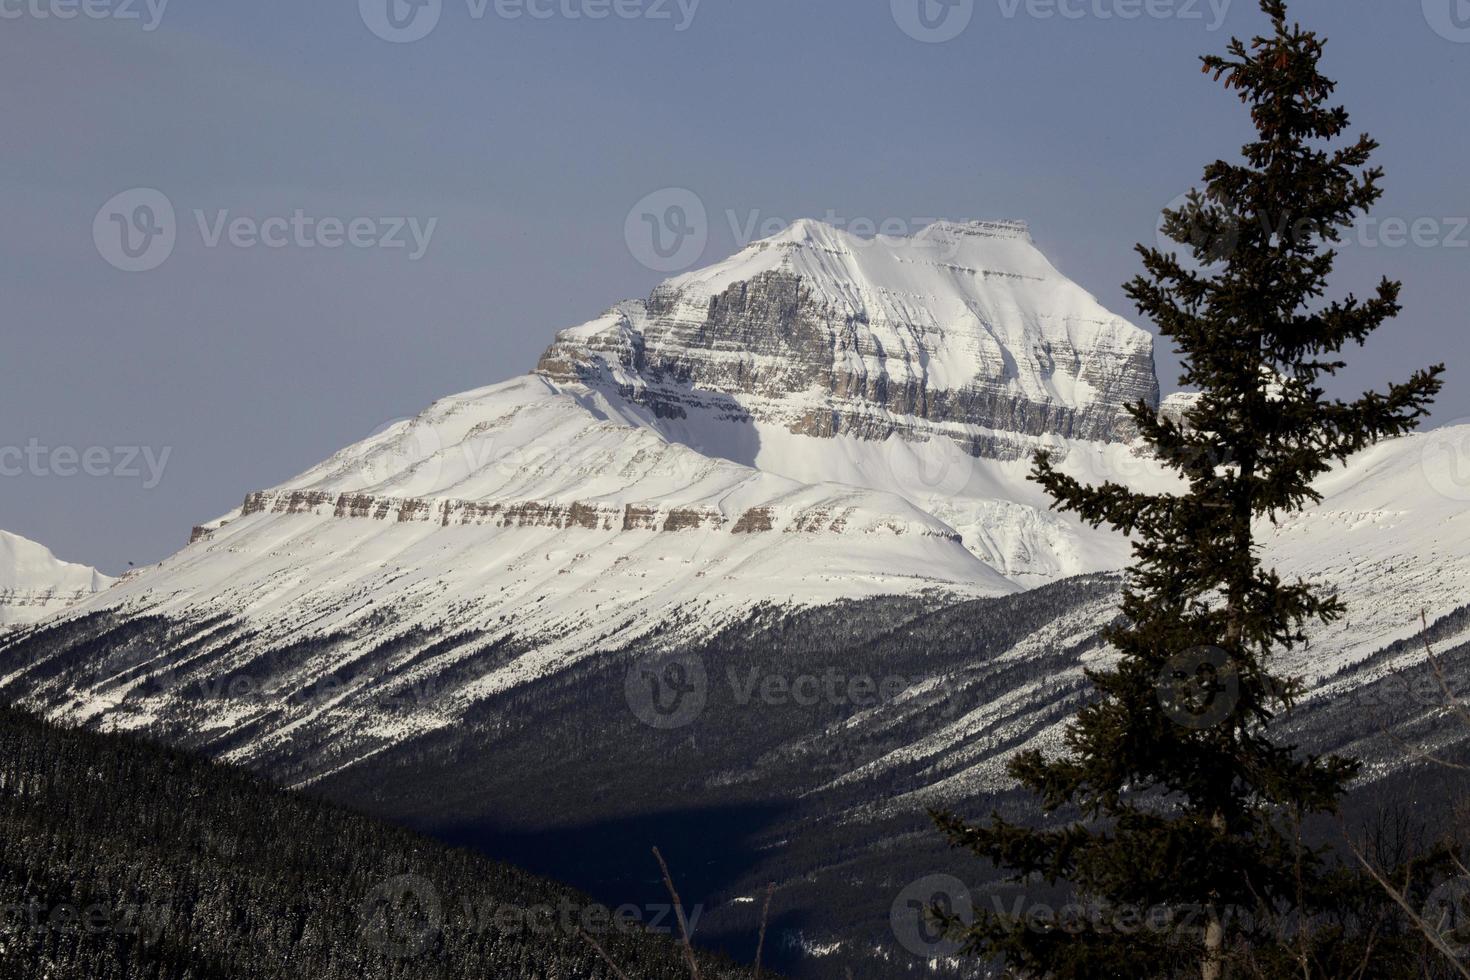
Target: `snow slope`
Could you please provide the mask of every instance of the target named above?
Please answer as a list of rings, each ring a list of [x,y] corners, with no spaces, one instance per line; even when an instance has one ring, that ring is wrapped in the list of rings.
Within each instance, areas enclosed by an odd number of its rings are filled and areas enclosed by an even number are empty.
[[[17,535],[0,530],[0,630],[33,623],[86,597],[107,589],[114,581],[92,568],[59,560],[44,546]]]
[[[188,548],[75,609],[78,616],[105,609],[179,617],[240,616],[253,630],[242,659],[276,645],[348,635],[362,637],[339,654],[348,660],[390,635],[421,630],[484,637],[534,638],[534,651],[483,673],[457,697],[463,702],[562,667],[574,659],[684,618],[695,631],[761,603],[820,604],[836,599],[939,589],[961,595],[1002,595],[1019,589],[965,548],[952,528],[897,495],[841,483],[804,483],[697,453],[637,424],[619,405],[592,391],[564,391],[544,378],[530,376],[439,401],[422,415],[350,448],[278,488],[251,494],[241,508],[198,530]]]

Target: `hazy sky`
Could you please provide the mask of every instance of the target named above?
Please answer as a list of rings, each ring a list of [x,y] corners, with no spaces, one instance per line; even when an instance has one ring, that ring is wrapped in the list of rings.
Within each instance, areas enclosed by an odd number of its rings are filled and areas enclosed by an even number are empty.
[[[1246,132],[1243,108],[1198,71],[1197,57],[1263,25],[1249,0],[953,0],[758,0],[396,0],[171,0],[0,0],[0,215],[0,469],[0,525],[109,572],[166,557],[200,523],[441,396],[525,373],[554,334],[664,279],[652,249],[628,245],[628,214],[648,194],[685,187],[706,211],[704,263],[733,252],[752,228],[805,216],[915,227],[930,218],[1025,218],[1052,261],[1120,314],[1134,315],[1118,286],[1135,272],[1134,241],[1153,240],[1157,211],[1195,183],[1204,162],[1236,151]],[[1406,281],[1406,315],[1357,360],[1349,381],[1362,388],[1440,359],[1453,370],[1437,423],[1470,415],[1464,346],[1470,249],[1470,3],[1465,0],[1297,0],[1295,13],[1331,37],[1327,67],[1359,124],[1381,139],[1389,190],[1377,225],[1349,250],[1342,268],[1359,287],[1385,272]],[[1161,352],[1166,391],[1174,364]]]

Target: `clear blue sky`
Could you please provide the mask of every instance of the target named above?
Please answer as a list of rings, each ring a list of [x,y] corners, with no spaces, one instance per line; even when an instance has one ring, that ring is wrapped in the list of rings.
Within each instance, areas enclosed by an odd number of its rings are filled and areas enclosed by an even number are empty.
[[[912,0],[702,0],[622,0],[524,0],[552,17],[500,17],[496,0],[448,0],[418,11],[396,0],[407,33],[439,20],[421,41],[390,44],[385,0],[171,0],[156,23],[146,0],[87,0],[94,15],[62,20],[73,0],[0,0],[0,80],[7,95],[0,154],[0,340],[0,446],[93,449],[90,476],[51,455],[0,480],[0,527],[41,540],[62,556],[114,571],[167,556],[201,522],[438,397],[526,372],[557,329],[580,322],[661,280],[625,243],[625,220],[636,201],[666,186],[694,190],[709,212],[708,262],[737,247],[730,225],[804,216],[885,219],[1024,217],[1052,261],[1121,314],[1134,315],[1119,287],[1137,268],[1131,244],[1153,239],[1157,212],[1194,183],[1206,161],[1235,152],[1246,133],[1242,106],[1199,73],[1197,57],[1263,25],[1253,3],[1217,0],[1064,0],[980,0],[929,4],[926,22]],[[1348,380],[1360,388],[1442,359],[1453,372],[1437,423],[1470,415],[1465,339],[1470,232],[1453,219],[1470,214],[1470,4],[1462,0],[1296,0],[1295,14],[1332,38],[1327,63],[1358,123],[1383,141],[1389,188],[1381,216],[1439,221],[1398,249],[1373,239],[1344,258],[1345,281],[1365,286],[1383,272],[1406,280],[1406,315],[1357,362]],[[304,248],[284,225],[262,229],[285,247],[235,247],[218,218],[293,216],[438,220],[420,259],[408,248]],[[166,261],[149,272],[119,272],[98,251],[93,222],[113,195],[138,187],[158,189],[176,209],[176,242]],[[155,487],[144,455],[128,466],[121,447],[145,447],[165,467]],[[155,228],[130,198],[113,213]],[[952,29],[967,15],[965,30],[943,44],[916,40]],[[376,221],[358,231],[369,242],[389,229]],[[103,214],[97,236],[121,235]],[[1166,391],[1175,369],[1160,356]]]

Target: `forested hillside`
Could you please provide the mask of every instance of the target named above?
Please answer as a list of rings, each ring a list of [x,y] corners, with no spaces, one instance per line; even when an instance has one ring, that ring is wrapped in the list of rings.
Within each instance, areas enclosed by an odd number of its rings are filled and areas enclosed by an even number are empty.
[[[283,792],[242,771],[120,736],[62,730],[9,708],[0,708],[0,978],[7,980],[129,980],[433,978],[601,980],[615,976],[592,943],[600,945],[628,977],[645,980],[688,976],[670,908],[651,905],[606,909],[553,883],[301,795]],[[702,975],[710,980],[748,975],[729,964],[703,957]]]

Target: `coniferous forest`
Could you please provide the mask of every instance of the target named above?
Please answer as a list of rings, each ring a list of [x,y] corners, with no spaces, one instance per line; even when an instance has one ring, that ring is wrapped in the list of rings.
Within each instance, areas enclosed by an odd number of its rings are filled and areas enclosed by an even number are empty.
[[[670,908],[604,908],[553,883],[296,793],[275,789],[242,771],[123,736],[64,730],[9,708],[0,711],[0,978],[7,980],[228,980],[375,978],[452,980],[609,980],[617,976],[601,957],[604,952],[628,977],[651,980],[689,976]],[[747,976],[747,972],[700,954],[701,975],[711,980]]]

